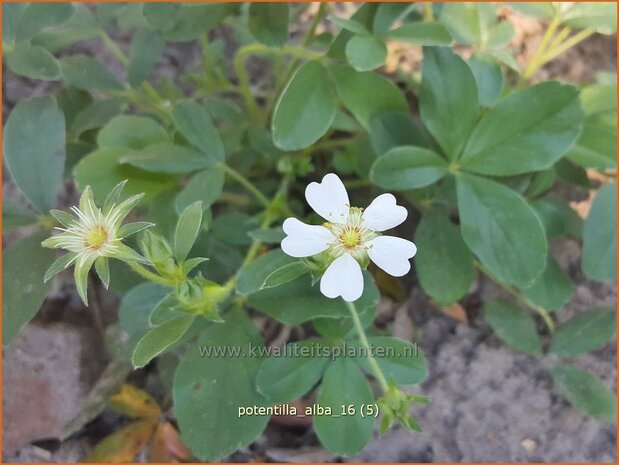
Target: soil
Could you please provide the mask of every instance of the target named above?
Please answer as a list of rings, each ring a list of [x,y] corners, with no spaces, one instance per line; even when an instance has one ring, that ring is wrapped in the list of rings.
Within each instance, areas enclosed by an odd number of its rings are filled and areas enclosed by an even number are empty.
[[[432,397],[428,405],[415,408],[414,413],[424,429],[424,433],[414,433],[396,427],[383,437],[376,437],[361,454],[345,461],[382,462],[530,461],[535,462],[616,462],[616,427],[588,419],[564,400],[553,386],[548,370],[557,362],[550,357],[531,357],[511,350],[499,341],[478,314],[480,303],[502,293],[492,282],[480,279],[461,308],[455,308],[449,316],[429,302],[414,281],[404,302],[396,302],[384,297],[380,305],[379,320],[398,336],[418,339],[429,363],[429,376],[425,382],[412,390]],[[4,462],[82,461],[94,444],[118,425],[119,417],[105,413],[91,426],[64,442],[52,440],[75,411],[76,400],[83,399],[92,386],[106,359],[92,315],[84,310],[68,275],[61,276],[42,310],[13,346],[4,349],[3,423],[8,434],[3,437]],[[269,461],[315,462],[343,461],[323,450],[310,430],[271,425],[255,443],[229,457],[231,461]],[[533,79],[557,78],[573,82],[593,82],[598,71],[616,72],[616,38],[595,35],[545,67]],[[553,244],[553,255],[569,273],[575,285],[574,299],[555,316],[560,323],[575,314],[597,306],[616,306],[616,284],[591,282],[580,271],[581,243],[566,239]],[[22,79],[5,70],[3,78],[3,117],[23,98],[54,92],[59,84]],[[616,390],[616,346],[615,342],[575,360],[575,364],[599,376],[609,388]],[[155,75],[177,77],[191,67],[191,62],[199,56],[199,49],[193,44],[169,45]],[[536,20],[527,20],[525,24],[516,24],[520,49],[524,58],[539,39],[542,28]],[[103,60],[118,74],[121,68],[111,55],[96,41],[86,41],[71,49]],[[116,319],[118,299],[108,295],[103,298],[103,324],[107,325]],[[2,194],[19,203],[20,197],[4,170]],[[72,185],[67,184],[62,203],[70,205],[77,199]],[[4,237],[4,246],[18,235],[13,233]],[[124,48],[128,49],[126,37],[116,34]],[[30,398],[38,401],[28,406]]]

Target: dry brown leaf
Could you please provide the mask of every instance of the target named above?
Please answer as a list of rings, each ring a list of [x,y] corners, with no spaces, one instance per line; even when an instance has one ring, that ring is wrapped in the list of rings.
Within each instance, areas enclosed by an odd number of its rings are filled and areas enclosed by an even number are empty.
[[[109,399],[109,406],[117,412],[130,417],[152,417],[160,415],[161,411],[157,403],[148,393],[129,384],[125,383],[121,387],[119,391]]]
[[[148,459],[152,462],[165,463],[171,463],[187,461],[191,460],[191,452],[182,441],[178,432],[169,422],[164,422],[159,425],[155,434]]]
[[[447,306],[440,307],[441,312],[446,315],[464,324],[468,324],[469,323],[467,314],[463,306],[457,302],[454,303]]]
[[[110,463],[129,462],[133,461],[136,456],[146,445],[149,441],[154,431],[157,421],[153,418],[135,421],[103,439],[94,449],[85,460],[87,462],[97,462]]]

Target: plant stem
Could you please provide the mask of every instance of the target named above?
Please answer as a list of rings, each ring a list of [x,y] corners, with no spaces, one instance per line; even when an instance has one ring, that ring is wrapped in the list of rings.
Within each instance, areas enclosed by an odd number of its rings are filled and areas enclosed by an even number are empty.
[[[550,333],[553,334],[555,330],[555,325],[547,309],[541,306],[536,304],[512,287],[504,283],[496,277],[479,262],[475,260],[475,266],[499,286],[518,300],[522,304],[534,310],[544,321]]]
[[[540,66],[555,58],[566,51],[570,48],[576,45],[593,34],[595,31],[592,29],[585,29],[566,40],[562,43],[554,48],[546,52],[542,58],[540,62]]]
[[[351,314],[354,326],[362,345],[366,351],[368,361],[374,373],[374,374],[380,385],[383,393],[387,393],[389,389],[389,386],[385,377],[376,360],[372,355],[370,346],[363,327],[360,320],[355,306],[353,302],[345,302]]]
[[[239,80],[240,91],[244,98],[250,115],[254,120],[258,120],[260,116],[257,104],[250,87],[248,74],[245,68],[245,61],[247,57],[253,54],[273,53],[307,59],[314,59],[319,58],[323,55],[301,48],[288,46],[280,47],[271,47],[258,43],[252,43],[239,49],[235,57],[234,62],[235,71]]]
[[[424,20],[427,22],[433,22],[434,20],[434,16],[432,8],[432,2],[424,2]]]
[[[560,24],[560,20],[558,16],[554,16],[551,21],[532,57],[528,65],[522,75],[523,80],[526,81],[536,72],[540,65],[539,61],[546,50],[547,45],[551,40],[554,33]]]
[[[548,50],[552,50],[556,48],[567,37],[571,31],[572,30],[568,27],[564,27],[555,37],[552,41],[548,46]]]
[[[220,165],[228,175],[234,179],[240,184],[257,199],[262,206],[268,209],[271,205],[271,202],[267,199],[265,195],[256,188],[255,185],[240,173],[226,164],[222,163]]]
[[[139,264],[135,262],[126,262],[128,266],[141,276],[149,280],[162,285],[169,287],[174,287],[176,283],[173,283],[167,279],[164,278],[148,270]]]
[[[107,33],[105,30],[100,30],[99,36],[105,45],[114,56],[126,67],[129,63],[129,59],[119,46],[116,43]]]

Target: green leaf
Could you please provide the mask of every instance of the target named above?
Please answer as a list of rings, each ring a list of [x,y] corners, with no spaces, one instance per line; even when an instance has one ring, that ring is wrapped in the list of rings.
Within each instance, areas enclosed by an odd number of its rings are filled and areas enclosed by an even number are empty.
[[[332,124],[335,117],[336,109],[335,96],[325,68],[319,61],[312,60],[307,62],[298,69],[289,82],[280,97],[275,108],[272,121],[273,141],[278,148],[288,151],[302,149],[311,145],[323,136]]]
[[[41,241],[47,237],[46,233],[39,232],[19,240],[4,249],[2,261],[3,269],[11,272],[6,272],[2,281],[3,306],[2,339],[4,345],[10,344],[27,323],[32,319],[39,309],[52,286],[51,282],[44,283],[43,279],[46,271],[55,260],[55,251],[41,247]]]
[[[114,118],[100,130],[97,136],[97,144],[101,147],[119,147],[136,149],[140,149],[154,144],[170,142],[166,131],[160,124],[150,117],[133,115],[121,115]]]
[[[598,378],[583,370],[567,365],[559,365],[550,370],[558,391],[576,408],[582,411],[591,417],[601,421],[612,423],[616,423],[617,405],[616,395],[605,386],[602,383]]]
[[[401,112],[380,112],[375,114],[371,117],[370,128],[370,136],[372,147],[376,154],[382,155],[391,149],[398,146],[428,146],[427,136],[417,126],[409,114]]]
[[[128,291],[123,298],[119,311],[119,319],[121,328],[128,334],[129,338],[127,345],[128,354],[126,359],[130,359],[137,344],[146,334],[151,329],[150,320],[150,316],[154,309],[168,293],[169,289],[151,282],[136,285]]]
[[[196,315],[187,315],[182,317],[170,320],[152,329],[144,335],[135,348],[132,357],[132,362],[135,368],[143,367],[155,357],[163,352],[169,347],[180,339],[188,330],[196,318]]]
[[[295,343],[289,344],[280,348],[283,355],[274,356],[266,358],[258,374],[256,382],[258,391],[265,395],[268,400],[275,403],[283,403],[292,402],[299,399],[309,391],[321,378],[329,361],[328,357],[316,355],[316,347],[324,347],[324,343],[319,339],[309,339]]]
[[[174,252],[177,259],[182,262],[188,255],[196,240],[202,224],[203,206],[201,202],[197,201],[184,209],[180,215],[177,224],[174,236]]]
[[[552,196],[548,196],[541,199],[536,199],[532,205],[543,224],[548,237],[557,236],[568,234],[578,238],[582,237],[583,221],[579,215],[572,209],[567,201],[561,198]]]
[[[348,456],[360,452],[369,441],[373,433],[374,417],[367,415],[361,416],[362,405],[373,404],[374,400],[371,389],[367,381],[353,360],[348,358],[337,358],[327,369],[318,394],[317,403],[323,407],[328,407],[332,409],[332,415],[320,415],[314,416],[313,423],[315,432],[323,445],[333,453],[340,455]],[[342,406],[354,405],[355,414],[342,416]]]
[[[355,34],[364,35],[369,35],[370,33],[368,29],[361,23],[352,18],[350,19],[342,18],[331,15],[329,15],[328,20],[332,22],[339,27],[347,31],[351,32]],[[352,36],[353,38],[356,36]]]
[[[223,169],[219,167],[214,167],[210,169],[202,171],[196,174],[176,197],[176,210],[180,212],[189,205],[198,200],[202,202],[202,205],[205,210],[217,201],[222,192],[225,178],[225,174]]]
[[[382,41],[372,36],[364,36],[358,35],[349,40],[346,46],[346,57],[351,66],[358,71],[369,71],[377,68],[383,65],[387,56],[387,47]]]
[[[492,57],[486,54],[477,52],[466,62],[471,70],[476,81],[480,105],[483,107],[492,107],[498,99],[502,92],[505,84],[505,79],[500,67]]]
[[[372,21],[372,29],[375,34],[385,34],[398,19],[403,19],[411,10],[412,5],[406,2],[399,3],[395,2],[385,2],[377,5],[377,8]]]
[[[442,25],[438,23],[419,22],[417,23],[409,23],[387,33],[385,37],[392,40],[426,46],[445,46],[450,44],[452,40],[451,36],[447,29]]]
[[[253,36],[260,42],[266,45],[276,47],[284,45],[287,42],[289,33],[288,29],[289,15],[289,7],[287,3],[275,3],[270,2],[266,3],[250,3],[249,10],[248,27]]]
[[[225,151],[223,143],[218,133],[206,108],[192,101],[182,101],[175,106],[173,113],[173,118],[176,126],[183,136],[196,148],[206,153],[209,157],[218,161],[223,161],[225,158]]]
[[[520,290],[526,298],[548,310],[557,310],[563,307],[571,298],[573,294],[573,287],[569,278],[552,257],[549,256],[547,265],[544,271],[535,281],[532,285]]]
[[[490,325],[496,334],[504,343],[513,348],[529,354],[539,354],[541,350],[540,342],[533,318],[515,305],[509,302],[502,300],[494,300],[484,304],[484,315],[486,320]]]
[[[402,190],[421,188],[432,184],[443,178],[448,171],[448,166],[445,160],[431,150],[412,146],[400,146],[392,149],[375,160],[370,172],[370,178],[373,183],[385,189]]]
[[[19,21],[29,5],[28,3],[6,3],[2,9],[2,41],[4,45],[14,44]]]
[[[470,290],[474,277],[474,267],[471,254],[463,240],[459,231],[452,223],[446,214],[438,211],[431,211],[423,215],[415,234],[415,242],[418,248],[415,258],[416,269],[420,283],[424,291],[436,301],[438,305],[449,305],[462,297]]]
[[[505,176],[541,170],[551,167],[556,161],[564,155],[579,135],[584,115],[578,97],[578,92],[575,87],[550,81],[514,93],[491,108],[478,123],[470,137],[461,159],[462,169],[488,175]]]
[[[15,107],[9,116],[4,129],[3,155],[8,170],[15,183],[35,208],[42,212],[46,212],[56,206],[58,193],[62,182],[65,159],[65,122],[63,113],[59,110],[53,97],[45,96],[20,101]]]
[[[510,53],[509,49],[505,48],[501,49],[501,47],[507,47],[514,35],[514,28],[510,22],[504,20],[491,28],[488,32],[485,38],[486,47],[490,49],[499,49],[499,51],[503,51]]]
[[[91,185],[96,199],[104,199],[118,183],[128,179],[127,185],[123,193],[123,197],[127,197],[141,193],[145,193],[144,203],[148,203],[164,191],[173,188],[176,184],[176,179],[169,176],[144,172],[128,165],[119,164],[121,159],[131,153],[130,149],[114,148],[98,150],[83,158],[76,166],[74,170],[74,176],[79,189],[83,190],[87,185]]]
[[[581,3],[574,3],[567,8],[560,14],[565,25],[572,28],[585,29],[592,29],[599,33],[610,35],[616,33],[617,29],[617,11],[615,2],[585,2]]]
[[[399,385],[411,385],[420,383],[427,377],[427,362],[422,352],[418,349],[417,345],[395,337],[378,336],[368,338],[368,342],[371,349],[370,353],[375,359],[388,381],[393,381]],[[357,341],[356,346],[360,354],[355,360],[368,374],[374,374],[365,354],[365,350]]]
[[[369,31],[373,28],[373,24],[375,19],[375,15],[378,9],[379,5],[370,3],[363,3],[350,18],[350,20],[343,20],[346,21],[353,21],[360,24]],[[337,35],[327,53],[327,57],[344,60],[345,56],[345,48],[348,41],[354,34],[348,30],[342,30]],[[329,19],[333,21],[333,17]],[[352,27],[357,27],[353,25]]]
[[[85,3],[74,3],[75,12],[71,19],[60,27],[56,27],[42,31],[32,38],[32,44],[40,45],[46,48],[52,53],[60,52],[67,47],[77,42],[91,39],[97,37],[102,33],[93,14]]]
[[[133,41],[127,69],[128,80],[131,86],[135,87],[139,86],[141,82],[147,78],[157,63],[161,58],[165,49],[165,43],[159,34],[153,31],[146,29],[140,29],[135,34]]]
[[[617,126],[617,84],[599,84],[585,87],[581,92],[580,97],[586,116],[585,124],[578,140],[567,155],[570,160],[584,167],[591,167],[602,170],[616,167],[616,158],[617,146],[616,142]]]
[[[31,211],[25,209],[9,201],[6,196],[2,200],[2,228],[4,233],[21,227],[36,224],[39,218]]]
[[[585,121],[582,131],[576,143],[568,152],[567,158],[573,162],[581,166],[601,170],[611,169],[616,167],[617,140],[617,133],[616,126],[611,126],[593,121],[588,120]]]
[[[370,127],[370,121],[373,114],[382,111],[399,111],[408,112],[408,105],[402,93],[393,82],[380,75],[370,72],[358,72],[348,65],[330,64],[329,70],[334,80],[339,98],[342,103],[367,131]],[[372,88],[372,92],[367,91]]]
[[[448,29],[457,41],[464,44],[480,46],[484,43],[490,29],[496,23],[496,14],[494,5],[468,2],[466,3],[444,3],[440,16],[440,20]]]
[[[249,232],[249,234],[252,238],[260,241],[266,244],[279,244],[284,239],[286,235],[283,231],[281,227],[275,227],[277,228],[257,229]]]
[[[331,318],[348,317],[349,311],[344,301],[337,299],[327,299],[320,293],[319,286],[311,286],[311,279],[305,275],[280,286],[264,290],[251,294],[248,298],[249,305],[263,312],[284,323],[294,325],[313,319],[321,317]],[[370,273],[364,272],[364,292],[361,298],[356,303],[359,313],[370,311],[377,305],[379,294]]]
[[[583,238],[584,242],[582,264],[583,270],[590,278],[598,280],[614,280],[616,276],[617,234],[616,224],[617,220],[617,184],[614,182],[601,188],[596,195],[584,226]]]
[[[527,287],[533,283],[546,267],[547,243],[542,223],[534,211],[520,195],[499,183],[478,177],[461,174],[457,176],[457,194],[462,236],[465,242],[487,268],[498,278],[508,284],[514,284],[520,287]]]
[[[536,171],[530,179],[530,184],[527,188],[525,193],[527,197],[532,198],[538,197],[546,192],[553,187],[557,179],[557,174],[553,167],[549,169],[537,172]]]
[[[176,4],[172,2],[162,3],[147,3],[143,6],[143,14],[154,29],[160,31],[166,40],[172,42],[183,42],[196,39],[212,30],[237,9],[239,5],[222,3],[200,4]]]
[[[42,46],[18,45],[15,49],[6,55],[7,64],[12,71],[19,75],[34,79],[51,80],[56,80],[60,78],[60,65],[54,56]]]
[[[263,284],[261,289],[265,289],[278,286],[292,281],[309,272],[309,268],[301,261],[296,261],[283,266],[274,271],[268,275]]]
[[[257,218],[249,216],[248,214],[237,212],[231,212],[229,213],[222,213],[215,218],[212,225],[212,232],[213,236],[222,241],[229,244],[239,246],[243,246],[252,244],[248,233],[255,228],[258,224]]]
[[[243,311],[234,311],[226,316],[226,323],[209,325],[198,340],[198,346],[189,350],[180,363],[177,369],[172,392],[176,414],[183,440],[197,457],[204,460],[215,461],[254,441],[266,426],[269,417],[264,415],[249,415],[239,416],[239,408],[251,406],[266,406],[268,401],[255,389],[256,377],[262,365],[262,357],[250,356],[248,346],[263,347],[259,333]],[[200,347],[205,349],[210,346],[213,350],[222,350],[238,348],[246,355],[227,353],[201,356]]]
[[[477,120],[479,111],[479,106],[476,81],[470,69],[464,61],[447,47],[424,47],[424,58],[422,66],[422,80],[419,98],[419,109],[423,122],[450,160],[458,158],[466,143],[467,139]]]
[[[135,151],[119,159],[119,163],[123,164],[127,164],[148,172],[168,174],[187,174],[192,172],[207,169],[214,165],[214,161],[205,155],[189,147],[167,143],[152,145]]]
[[[126,104],[122,99],[113,98],[94,102],[89,105],[84,107],[76,116],[69,132],[73,138],[78,139],[83,132],[93,129],[102,127],[115,117],[122,112]]]
[[[509,5],[514,10],[523,14],[539,18],[547,18],[553,16],[555,12],[553,2],[510,2]]]
[[[603,346],[612,339],[616,332],[616,311],[611,308],[598,308],[579,313],[558,328],[554,335],[549,351],[561,357],[574,357]]]
[[[63,77],[66,83],[80,89],[91,91],[103,91],[103,92],[123,90],[123,86],[110,72],[104,64],[92,58],[84,56],[72,56],[59,59]]]
[[[46,3],[31,3],[23,13],[18,23],[16,34],[17,42],[29,40],[44,30],[61,26],[69,21],[72,17],[75,11],[73,3]]]
[[[277,270],[286,265],[297,262],[299,260],[285,254],[281,249],[275,249],[257,257],[253,262],[246,267],[242,268],[238,276],[236,290],[240,295],[247,295],[259,291],[262,287],[267,277]]]

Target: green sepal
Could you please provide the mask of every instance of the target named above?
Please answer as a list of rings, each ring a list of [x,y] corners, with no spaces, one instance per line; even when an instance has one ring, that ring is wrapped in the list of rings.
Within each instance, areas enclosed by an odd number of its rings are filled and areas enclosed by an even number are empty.
[[[189,274],[194,268],[198,266],[202,263],[209,260],[209,258],[201,257],[195,257],[197,258],[192,258],[184,261],[182,264],[182,270],[185,275]]]
[[[148,259],[144,257],[129,247],[123,244],[118,244],[117,249],[112,257],[113,258],[123,261],[134,262],[150,265],[151,263]]]
[[[76,262],[74,273],[74,278],[77,290],[82,300],[87,307],[88,305],[87,289],[88,287],[88,276],[96,257],[91,255],[82,260],[78,258]]]
[[[124,238],[137,233],[153,226],[154,226],[154,223],[146,222],[134,222],[123,225],[119,228],[118,233],[117,232],[118,237]]]
[[[116,185],[110,192],[107,196],[102,210],[105,215],[118,201],[121,193],[128,180],[124,180]]]
[[[106,289],[110,288],[109,287],[110,277],[109,263],[106,257],[100,257],[95,260],[94,266],[95,264],[95,269],[98,275]]]
[[[74,262],[77,257],[77,253],[69,252],[56,260],[48,269],[45,274],[44,278],[44,282],[46,282],[58,273],[62,271],[68,267]]]
[[[86,211],[87,206],[90,204],[94,205],[94,198],[93,193],[91,188],[88,184],[84,190],[80,198],[79,203],[79,208],[81,211],[85,213]]]
[[[60,210],[52,209],[54,210],[50,210],[50,214],[63,226],[66,228],[70,227],[76,223],[76,218],[70,214],[64,211]]]
[[[114,223],[112,226],[113,229],[119,226],[130,212],[141,200],[145,196],[144,192],[133,196],[127,199],[117,206],[114,210],[116,211],[116,215]]]

